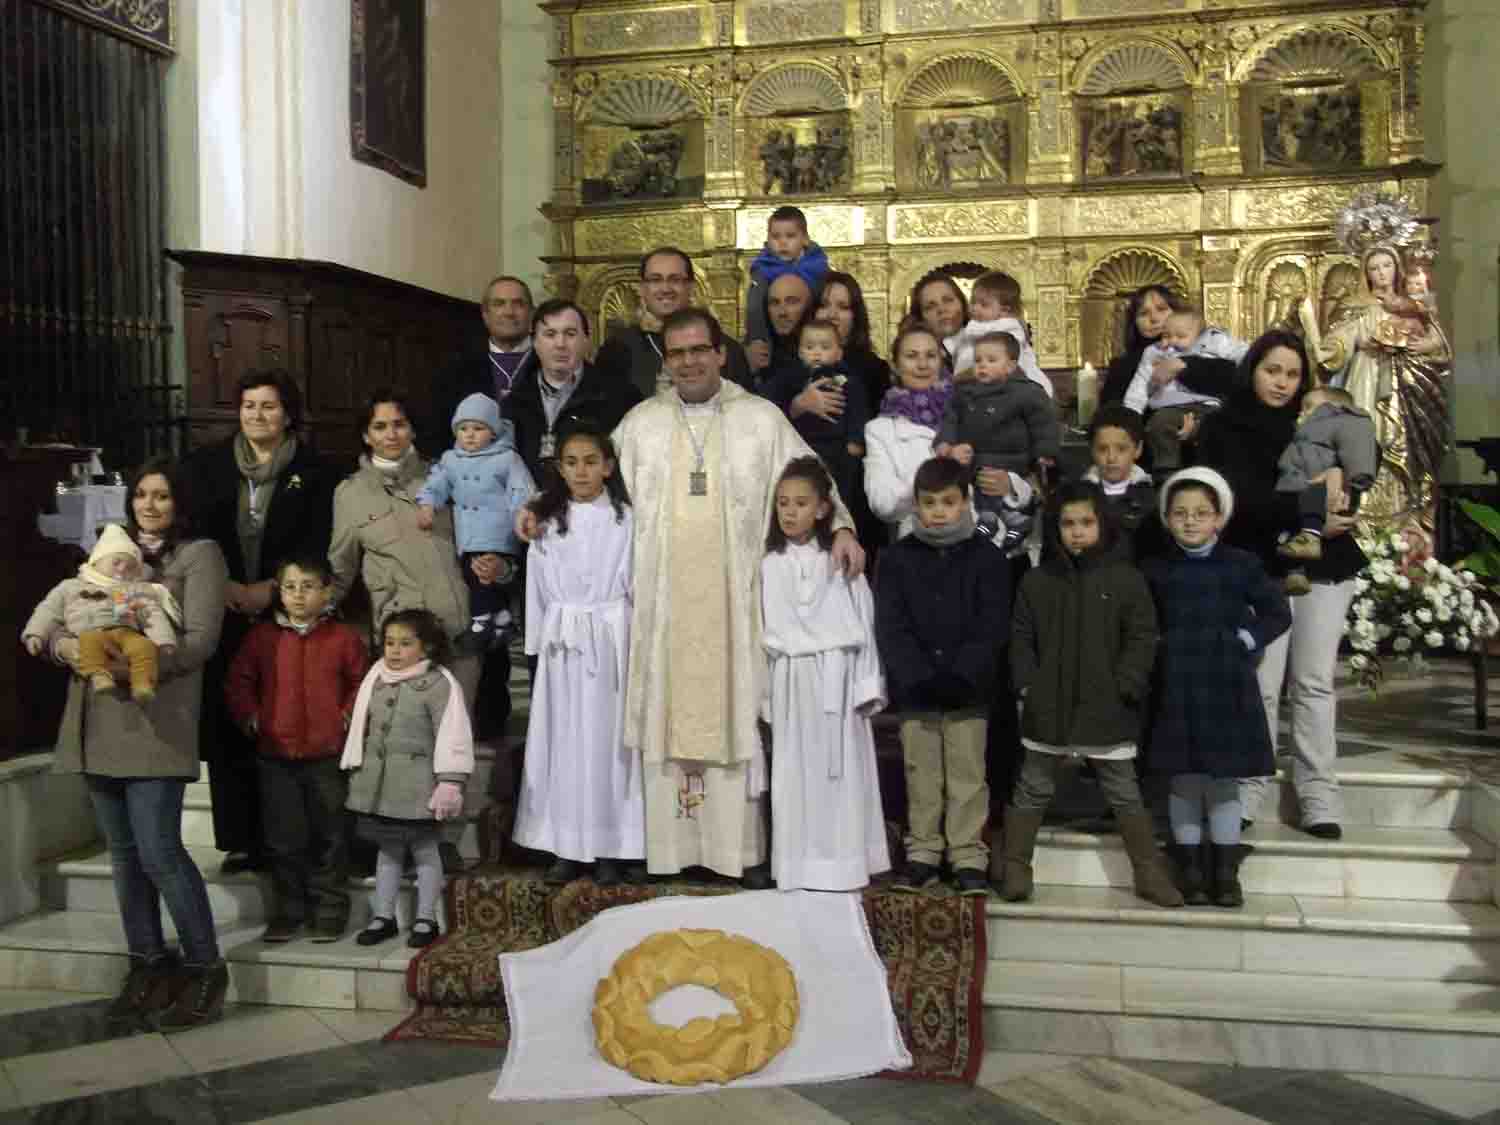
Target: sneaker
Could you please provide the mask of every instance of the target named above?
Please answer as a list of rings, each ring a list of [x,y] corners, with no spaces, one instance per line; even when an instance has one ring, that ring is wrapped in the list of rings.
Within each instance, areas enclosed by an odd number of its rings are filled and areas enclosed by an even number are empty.
[[[966,897],[982,897],[988,895],[988,882],[986,873],[980,869],[964,868],[957,870],[954,874],[954,884],[960,895]]]
[[[917,862],[908,864],[893,880],[893,890],[908,892],[914,892],[935,884],[939,878],[938,866]]]
[[[1290,597],[1298,597],[1307,595],[1311,590],[1311,582],[1305,573],[1301,571],[1292,571],[1286,575],[1283,581],[1284,592]]]
[[[372,946],[388,940],[398,934],[399,930],[395,918],[376,916],[356,937],[357,944],[364,946]]]
[[[1305,560],[1317,560],[1322,558],[1322,538],[1316,532],[1304,529],[1278,545],[1277,552],[1281,557]]]
[[[1325,840],[1338,840],[1342,838],[1342,828],[1337,822],[1319,822],[1304,826],[1304,831],[1313,837]]]
[[[262,935],[261,940],[269,944],[280,944],[290,942],[296,938],[303,925],[302,920],[281,917],[271,919]]]
[[[409,935],[407,945],[411,948],[424,948],[432,944],[439,936],[439,929],[437,923],[432,919],[419,918],[414,922]]]
[[[471,625],[455,642],[455,648],[466,654],[482,654],[488,651],[494,634],[493,622],[489,617],[482,620],[475,620]]]
[[[156,1016],[153,1022],[159,1032],[169,1032],[186,1029],[217,1021],[221,1017],[228,984],[227,966],[222,958],[210,966],[181,966],[176,979],[177,991],[170,1005]]]

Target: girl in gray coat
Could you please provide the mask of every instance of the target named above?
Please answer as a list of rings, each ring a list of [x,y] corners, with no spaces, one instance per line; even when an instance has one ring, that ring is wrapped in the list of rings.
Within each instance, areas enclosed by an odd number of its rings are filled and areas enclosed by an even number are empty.
[[[408,944],[415,949],[429,945],[438,935],[436,912],[443,875],[438,822],[463,815],[463,785],[474,769],[473,739],[462,688],[444,665],[452,654],[446,630],[434,615],[426,610],[401,610],[387,617],[381,630],[384,657],[370,669],[356,698],[340,766],[351,772],[347,808],[357,814],[357,831],[379,847],[371,923],[355,938],[360,945],[374,945],[396,935],[395,905],[408,847],[411,851],[417,875],[417,909]]]

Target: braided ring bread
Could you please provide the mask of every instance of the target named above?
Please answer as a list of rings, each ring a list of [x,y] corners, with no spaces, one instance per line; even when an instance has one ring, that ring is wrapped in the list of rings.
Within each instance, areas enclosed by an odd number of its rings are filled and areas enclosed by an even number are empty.
[[[762,1068],[789,1043],[800,1014],[796,982],[790,966],[778,953],[747,938],[710,929],[681,929],[654,934],[620,956],[596,988],[593,1020],[598,1050],[606,1060],[645,1081],[683,1085],[711,1082],[722,1084]],[[686,983],[714,990],[735,1004],[736,1014],[694,1018],[678,1028],[660,1025],[649,1014],[647,1005],[664,993]]]

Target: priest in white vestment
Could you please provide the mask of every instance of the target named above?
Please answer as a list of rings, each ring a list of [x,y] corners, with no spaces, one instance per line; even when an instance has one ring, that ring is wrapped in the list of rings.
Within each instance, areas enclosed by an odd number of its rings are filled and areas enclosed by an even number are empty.
[[[777,406],[721,378],[726,356],[722,329],[711,313],[685,308],[664,323],[664,362],[673,384],[631,410],[615,432],[620,471],[631,498],[635,520],[634,559],[635,591],[626,702],[625,744],[643,757],[648,869],[653,874],[672,874],[694,865],[744,880],[748,888],[770,886],[764,801],[768,769],[756,719],[765,687],[766,663],[762,640],[760,574],[776,485],[787,462],[812,452]],[[836,503],[833,561],[853,575],[862,571],[864,560],[845,507]]]

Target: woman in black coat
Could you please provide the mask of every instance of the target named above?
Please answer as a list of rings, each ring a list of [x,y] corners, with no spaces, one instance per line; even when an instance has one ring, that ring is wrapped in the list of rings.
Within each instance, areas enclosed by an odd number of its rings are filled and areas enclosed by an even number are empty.
[[[1100,388],[1099,406],[1122,402],[1147,348],[1158,341],[1171,314],[1188,307],[1185,301],[1163,285],[1154,284],[1140,288],[1130,297],[1126,307],[1124,350],[1111,359]],[[1176,379],[1185,387],[1193,391],[1223,397],[1226,387],[1235,378],[1236,367],[1233,362],[1209,356],[1181,356],[1183,369]],[[1184,441],[1194,436],[1191,428],[1183,435]]]
[[[218,650],[205,669],[201,746],[209,771],[216,848],[227,853],[222,870],[227,873],[263,866],[261,807],[254,746],[228,714],[222,691],[228,665],[255,620],[273,611],[276,569],[286,559],[327,557],[332,525],[332,495],[339,476],[331,466],[298,439],[304,413],[300,389],[284,369],[272,369],[246,372],[238,382],[239,430],[232,438],[195,451],[186,461],[185,478],[190,481],[200,530],[219,545],[227,563],[226,612]]]
[[[1331,497],[1322,558],[1306,566],[1314,587],[1309,594],[1292,599],[1293,624],[1289,632],[1269,646],[1258,668],[1261,692],[1274,744],[1283,683],[1291,711],[1292,778],[1298,799],[1302,827],[1312,835],[1330,840],[1341,837],[1341,796],[1336,771],[1336,698],[1334,683],[1339,648],[1357,574],[1367,562],[1352,533],[1354,517],[1338,514],[1346,506],[1343,498]],[[1297,494],[1276,492],[1278,458],[1294,436],[1301,399],[1310,381],[1308,361],[1300,337],[1274,330],[1256,341],[1241,362],[1235,390],[1222,408],[1206,417],[1198,436],[1197,463],[1218,470],[1229,482],[1236,495],[1235,515],[1223,533],[1225,542],[1255,553],[1273,576],[1284,576],[1287,564],[1275,552],[1280,534],[1297,526]],[[1267,776],[1243,782],[1240,792],[1246,820],[1254,820],[1271,785]]]

